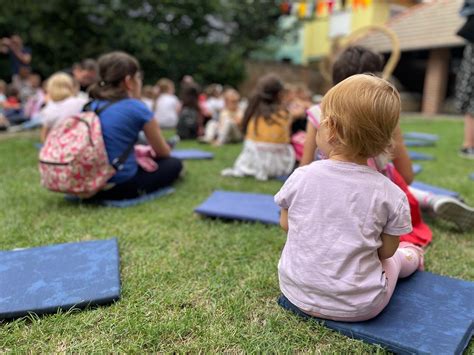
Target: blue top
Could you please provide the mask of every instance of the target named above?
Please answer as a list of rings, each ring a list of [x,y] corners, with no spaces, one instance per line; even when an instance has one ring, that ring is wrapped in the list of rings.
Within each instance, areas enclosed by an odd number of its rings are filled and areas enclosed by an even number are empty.
[[[105,109],[100,115],[101,128],[108,157],[110,164],[116,158],[120,157],[130,146],[130,145],[138,140],[138,135],[146,123],[150,121],[153,117],[152,113],[142,101],[130,98],[124,99],[114,103]],[[133,150],[123,165],[123,169],[118,171],[109,181],[115,183],[122,183],[130,179],[137,173],[138,167]],[[101,107],[108,102],[101,100],[95,100],[90,107],[94,110]]]
[[[460,15],[466,17],[470,16],[474,14],[474,0],[465,0],[463,6],[460,11]]]
[[[14,52],[10,50],[9,54],[10,58],[10,62],[11,70],[12,74],[15,75],[19,73],[20,66],[21,67],[29,67],[29,65],[28,64],[24,64],[14,53]],[[23,47],[20,51],[24,54],[31,54],[31,49],[28,47]]]

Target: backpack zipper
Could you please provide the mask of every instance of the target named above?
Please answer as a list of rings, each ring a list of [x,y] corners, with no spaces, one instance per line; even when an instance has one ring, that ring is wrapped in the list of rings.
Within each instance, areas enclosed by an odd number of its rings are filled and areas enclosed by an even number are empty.
[[[87,126],[89,134],[88,136],[89,142],[92,147],[94,147],[94,144],[91,137],[92,131],[92,130],[88,122],[84,120],[78,116],[72,116],[72,118],[83,123]]]
[[[63,166],[71,164],[69,163],[63,163],[55,162],[51,162],[40,160],[39,161],[40,163],[48,165],[52,165]]]

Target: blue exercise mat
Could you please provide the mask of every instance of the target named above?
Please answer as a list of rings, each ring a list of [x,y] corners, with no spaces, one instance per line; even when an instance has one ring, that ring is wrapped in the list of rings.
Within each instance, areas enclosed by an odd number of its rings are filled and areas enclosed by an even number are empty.
[[[422,172],[423,169],[421,165],[418,164],[414,164],[412,165],[413,173],[416,175]]]
[[[108,240],[100,240],[61,244],[25,249],[6,251],[0,251],[0,319],[8,319],[21,317],[31,313],[42,314],[55,313],[59,310],[67,311],[72,308],[84,308],[90,305],[99,305],[108,304],[119,299],[120,293],[119,253],[117,239],[113,238]]]
[[[420,140],[429,141],[435,142],[439,140],[439,136],[434,134],[423,133],[419,132],[408,132],[402,135],[406,139]]]
[[[435,159],[434,156],[427,154],[414,151],[409,151],[409,156],[411,160],[433,160]]]
[[[182,160],[196,160],[213,159],[214,155],[213,153],[205,151],[194,149],[175,149],[171,151],[171,156]]]
[[[194,210],[196,213],[210,217],[214,217],[237,220],[261,222],[267,224],[279,224],[280,209],[275,203],[272,195],[252,193],[248,193],[224,191],[214,191],[211,196]]]
[[[469,176],[471,180],[474,180],[474,173],[471,173],[473,174],[469,174],[471,175]]]
[[[410,185],[410,186],[417,189],[428,192],[438,195],[450,196],[451,197],[457,198],[459,197],[459,193],[435,186],[420,182],[416,181]]]
[[[166,187],[153,192],[132,199],[114,200],[106,200],[86,199],[82,199],[76,196],[66,195],[65,198],[68,202],[77,203],[81,203],[102,206],[109,207],[124,208],[133,206],[137,205],[165,196],[169,195],[175,192],[175,189],[172,187]]]
[[[374,344],[378,344],[391,351],[401,354],[462,354],[473,334],[474,304],[474,283],[438,275],[427,272],[417,272],[411,277],[399,280],[394,293],[390,302],[380,315],[373,319],[363,322],[352,323],[346,322],[324,321],[326,326],[350,337]],[[284,308],[306,318],[310,318],[290,303],[283,296],[277,302]]]
[[[415,140],[408,139],[404,141],[405,146],[408,147],[423,147],[434,146],[435,144],[435,142],[433,141]]]

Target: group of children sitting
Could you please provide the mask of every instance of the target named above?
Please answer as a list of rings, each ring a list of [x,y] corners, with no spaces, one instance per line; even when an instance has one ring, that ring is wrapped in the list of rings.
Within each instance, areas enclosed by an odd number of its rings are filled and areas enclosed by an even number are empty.
[[[291,174],[275,197],[275,201],[281,208],[280,225],[288,233],[278,266],[281,295],[278,303],[289,310],[297,309],[308,316],[339,321],[354,322],[367,320],[377,316],[388,304],[399,278],[407,277],[417,270],[423,270],[424,248],[432,241],[432,233],[421,217],[420,205],[429,208],[437,215],[456,223],[460,228],[467,231],[474,228],[474,210],[457,199],[431,194],[408,187],[414,176],[399,124],[401,105],[400,95],[394,86],[377,76],[383,69],[382,57],[364,48],[352,47],[343,52],[333,66],[333,88],[324,96],[321,105],[314,105],[307,110],[307,129],[305,134],[303,155],[298,168],[294,170],[296,157],[291,129],[294,118],[285,102],[285,86],[276,75],[269,75],[261,79],[244,115],[242,126],[245,137],[243,149],[232,167],[221,171],[224,176],[252,176],[260,180]]]
[[[221,175],[238,177],[252,176],[259,180],[265,180],[291,174],[296,165],[303,166],[326,157],[318,145],[316,139],[323,116],[320,105],[311,105],[304,115],[306,126],[304,132],[300,129],[295,133],[295,124],[301,126],[301,120],[295,108],[295,102],[288,99],[288,93],[283,82],[277,76],[270,74],[260,80],[245,112],[241,127],[245,137],[243,149],[232,167],[223,170]],[[405,192],[410,203],[414,230],[410,234],[412,240],[424,246],[431,241],[432,234],[428,226],[422,222],[420,207],[427,210],[436,216],[455,223],[463,230],[471,230],[474,226],[474,209],[455,198],[437,195],[408,186],[415,180],[410,158],[404,143],[400,127],[397,123],[391,136],[391,149],[381,154],[375,155],[367,160],[367,165],[386,176]],[[369,73],[375,75],[382,72],[384,64],[382,56],[362,47],[350,47],[339,55],[333,66],[333,83],[336,85],[347,78],[357,74]],[[298,155],[303,140],[302,154]],[[304,108],[306,103],[302,101],[299,105]],[[355,91],[347,95],[359,95]],[[346,127],[339,127],[343,132]]]
[[[318,149],[316,138],[322,115],[320,105],[313,105],[310,92],[302,86],[297,87],[283,83],[278,76],[271,74],[260,79],[250,101],[242,100],[238,91],[215,84],[210,86],[203,92],[190,76],[181,83],[180,100],[175,95],[175,86],[171,80],[164,78],[158,81],[155,87],[147,86],[133,97],[140,100],[160,128],[175,128],[181,139],[197,139],[201,142],[219,145],[244,140],[243,149],[233,166],[222,171],[223,176],[252,176],[259,180],[265,180],[290,174],[296,166],[303,166],[325,157]],[[0,81],[0,106],[10,125],[27,120],[21,128],[39,122],[42,126],[41,138],[44,142],[52,127],[61,119],[81,112],[87,102],[95,98],[90,89],[88,93],[81,91],[78,81],[65,72],[57,72],[42,84],[41,79],[36,73],[7,86]],[[388,154],[381,154],[368,159],[367,165],[388,177],[406,193],[410,202],[417,240],[427,243],[431,240],[431,232],[421,219],[420,206],[438,216],[452,221],[465,230],[473,228],[474,210],[457,199],[439,196],[409,187],[414,178],[412,165],[398,124],[394,131],[392,148]],[[335,85],[354,74],[369,73],[376,75],[383,70],[383,56],[361,47],[350,47],[340,54],[333,66],[333,81]],[[101,79],[93,85],[106,92],[112,90],[111,85],[123,85],[115,78],[112,84]],[[104,77],[104,68],[99,65],[99,79]],[[124,70],[117,77],[128,76]],[[121,96],[130,95],[126,89]],[[112,99],[118,99],[113,92]]]
[[[132,198],[173,184],[182,172],[182,162],[169,156],[171,148],[162,135],[159,123],[162,117],[164,126],[175,127],[181,138],[202,137],[201,141],[219,145],[244,138],[243,149],[232,167],[221,171],[224,176],[252,176],[259,180],[292,174],[275,197],[275,201],[281,208],[280,226],[289,234],[278,266],[280,286],[285,302],[311,316],[342,321],[359,321],[375,317],[387,305],[399,277],[406,277],[418,269],[423,269],[423,249],[432,239],[431,229],[421,220],[420,203],[431,206],[434,212],[443,217],[451,217],[462,229],[472,228],[474,210],[454,199],[423,194],[407,187],[414,177],[399,125],[400,97],[397,90],[388,82],[377,77],[383,66],[382,57],[363,48],[353,46],[340,55],[333,68],[334,87],[325,95],[320,105],[312,105],[307,93],[290,92],[283,82],[274,74],[262,77],[245,110],[239,105],[240,97],[236,90],[228,88],[220,96],[218,86],[204,101],[198,86],[191,80],[181,84],[181,103],[174,96],[174,84],[165,78],[158,82],[159,94],[142,101],[142,80],[139,62],[134,57],[122,52],[107,53],[98,59],[98,81],[89,88],[89,102],[86,109],[95,111],[99,117],[105,146],[110,164],[125,156],[123,163],[106,187],[92,198],[119,199]],[[47,80],[46,91],[50,101],[45,109],[51,119],[44,121],[43,139],[47,137],[54,120],[80,112],[87,100],[79,96],[74,81],[66,73],[57,73]],[[155,164],[147,168],[140,166],[135,154],[128,154],[142,131],[149,146],[146,152]],[[299,168],[295,170],[298,150],[293,147],[303,142],[304,146]],[[296,130],[300,138],[291,142]]]
[[[245,101],[241,101],[240,93],[232,87],[223,88],[220,84],[213,84],[201,91],[199,85],[190,79],[181,83],[180,99],[175,94],[175,85],[170,79],[162,78],[153,86],[145,85],[143,89],[142,100],[154,114],[161,128],[168,129],[176,129],[179,139],[197,139],[203,143],[210,143],[216,145],[243,141],[240,126],[242,120]]]
[[[35,73],[24,73],[23,69],[14,79],[11,83],[7,85],[6,81],[0,80],[0,130],[5,130],[12,126],[18,125],[33,119],[38,114],[45,102],[44,92],[42,85],[41,76]]]

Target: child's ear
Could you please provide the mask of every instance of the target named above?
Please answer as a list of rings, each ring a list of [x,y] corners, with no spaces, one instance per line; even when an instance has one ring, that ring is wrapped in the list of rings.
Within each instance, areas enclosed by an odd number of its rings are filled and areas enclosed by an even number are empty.
[[[133,82],[133,78],[129,75],[128,75],[125,77],[123,82],[126,90],[129,91],[132,89],[133,85],[132,80]]]
[[[329,116],[325,120],[325,124],[327,125],[328,131],[328,135],[329,143],[332,144],[338,142],[338,137],[342,136],[340,131],[339,133],[340,128],[337,122],[334,118]]]

